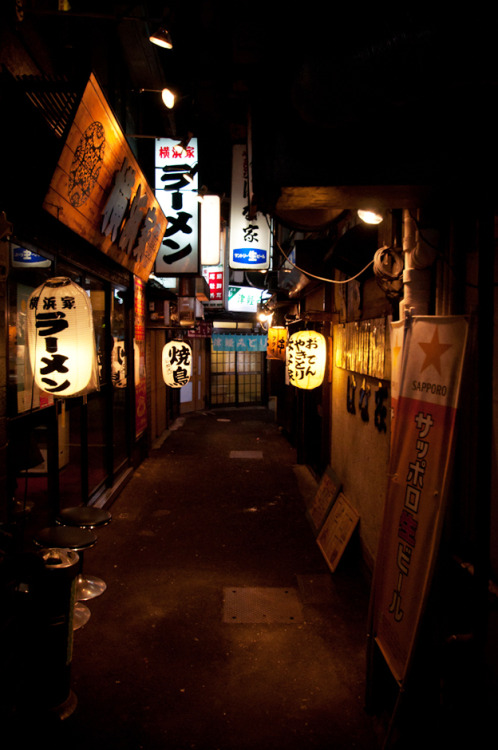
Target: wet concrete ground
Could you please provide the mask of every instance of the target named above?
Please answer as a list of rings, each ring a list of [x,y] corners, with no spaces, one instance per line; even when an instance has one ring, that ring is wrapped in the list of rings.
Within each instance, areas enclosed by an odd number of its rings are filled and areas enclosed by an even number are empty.
[[[295,451],[277,428],[272,413],[260,408],[200,412],[182,418],[137,470],[111,508],[112,524],[97,531],[98,544],[85,554],[85,571],[103,577],[108,585],[103,595],[87,602],[92,616],[85,626],[75,631],[70,681],[78,706],[65,721],[37,722],[36,737],[73,750],[105,747],[120,750],[231,750],[324,748],[370,750],[381,746],[378,729],[364,710],[368,587],[347,551],[334,574],[328,570],[305,513],[305,495],[317,489],[304,468],[296,466]],[[264,596],[258,608],[255,596]]]

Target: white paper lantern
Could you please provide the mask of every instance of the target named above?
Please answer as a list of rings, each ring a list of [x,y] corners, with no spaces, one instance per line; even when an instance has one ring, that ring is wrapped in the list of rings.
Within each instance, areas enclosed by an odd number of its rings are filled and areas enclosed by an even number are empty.
[[[70,279],[65,277],[55,277],[47,281],[35,290],[29,298],[27,324],[30,361],[36,385],[43,391],[54,396],[67,397],[82,395],[98,388],[98,374],[96,348],[91,303],[85,291]]]
[[[291,334],[289,338],[287,348],[287,371],[290,384],[303,389],[313,389],[321,385],[325,373],[326,355],[326,338],[321,334],[312,330],[305,330]]]
[[[184,341],[170,341],[165,344],[162,351],[162,370],[164,382],[171,387],[181,387],[185,385],[189,382],[191,374],[192,354],[192,350],[189,344]]]

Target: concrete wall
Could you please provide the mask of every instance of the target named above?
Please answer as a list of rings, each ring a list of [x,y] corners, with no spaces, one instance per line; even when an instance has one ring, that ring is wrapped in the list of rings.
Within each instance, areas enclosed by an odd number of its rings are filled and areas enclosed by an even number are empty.
[[[390,430],[390,400],[386,400],[387,412],[387,432],[379,432],[374,423],[375,395],[379,381],[371,378],[364,378],[371,388],[369,403],[369,422],[363,421],[358,410],[358,395],[364,376],[356,375],[358,385],[356,392],[356,414],[352,414],[347,411],[347,384],[348,372],[333,365],[332,400],[332,429],[331,466],[342,481],[344,494],[348,500],[360,514],[359,531],[364,560],[372,571],[378,544],[386,491],[389,454]]]

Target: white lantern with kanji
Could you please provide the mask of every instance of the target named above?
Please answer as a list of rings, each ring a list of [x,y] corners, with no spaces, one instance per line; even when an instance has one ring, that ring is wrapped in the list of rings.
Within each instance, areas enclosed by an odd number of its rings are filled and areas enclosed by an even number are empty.
[[[326,338],[318,332],[311,330],[304,330],[292,334],[289,338],[286,353],[287,371],[290,384],[302,389],[313,389],[321,385],[324,377],[326,362]]]
[[[48,280],[33,292],[28,300],[27,323],[30,361],[36,385],[43,391],[54,396],[63,397],[79,396],[98,388],[98,371],[92,309],[90,299],[84,290],[67,277],[55,277]]]
[[[173,340],[166,343],[162,351],[162,370],[164,382],[171,387],[181,387],[185,385],[189,382],[191,374],[192,358],[192,350],[189,344],[184,341]]]

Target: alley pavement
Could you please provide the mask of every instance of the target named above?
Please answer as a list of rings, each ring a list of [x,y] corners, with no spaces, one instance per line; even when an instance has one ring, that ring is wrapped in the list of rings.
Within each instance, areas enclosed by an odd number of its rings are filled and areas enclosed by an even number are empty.
[[[102,595],[86,602],[92,613],[88,623],[74,632],[70,678],[74,709],[66,718],[33,715],[19,721],[12,736],[17,748],[27,734],[37,742],[75,750],[102,748],[113,750],[304,750],[308,748],[372,750],[381,746],[373,720],[364,710],[368,585],[355,564],[354,538],[333,575],[322,556],[306,514],[306,500],[318,489],[307,469],[296,465],[295,450],[278,428],[271,410],[246,408],[204,411],[181,416],[151,451],[109,509],[113,522],[97,531],[98,543],[84,555],[84,569],[104,579],[108,587]]]

